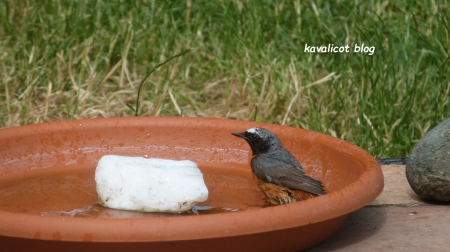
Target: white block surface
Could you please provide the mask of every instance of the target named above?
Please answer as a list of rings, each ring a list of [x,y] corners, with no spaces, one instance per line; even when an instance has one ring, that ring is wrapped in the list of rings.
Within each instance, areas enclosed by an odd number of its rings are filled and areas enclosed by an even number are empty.
[[[207,200],[208,196],[208,190],[203,180],[203,176],[196,163],[188,160],[179,161],[163,159],[136,157],[131,157],[112,155],[106,155],[101,158],[98,163],[95,174],[96,187],[99,199],[99,204],[109,208],[147,212],[180,212],[189,210],[196,204]]]

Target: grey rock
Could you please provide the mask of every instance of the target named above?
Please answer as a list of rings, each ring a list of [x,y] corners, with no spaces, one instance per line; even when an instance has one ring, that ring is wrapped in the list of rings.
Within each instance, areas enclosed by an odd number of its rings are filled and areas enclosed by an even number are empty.
[[[406,164],[406,176],[409,183],[415,193],[425,200],[450,201],[450,118],[447,119],[425,134],[413,148]]]

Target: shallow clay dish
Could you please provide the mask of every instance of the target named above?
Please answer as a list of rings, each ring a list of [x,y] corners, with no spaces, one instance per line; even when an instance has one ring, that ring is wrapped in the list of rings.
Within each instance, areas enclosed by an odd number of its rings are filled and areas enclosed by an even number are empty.
[[[0,130],[0,242],[2,250],[11,251],[231,251],[296,251],[313,246],[327,239],[337,231],[349,213],[372,201],[381,193],[383,186],[383,177],[379,166],[374,158],[358,147],[333,137],[309,131],[283,126],[233,120],[193,118],[153,117],[128,117],[118,118],[75,120],[18,127]],[[186,214],[154,214],[106,209],[98,205],[94,177],[94,170],[99,159],[107,154],[164,158],[181,160],[190,159],[199,165],[210,193],[208,201],[201,204],[216,207],[209,211],[200,211],[200,215]],[[296,156],[303,165],[306,172],[323,181],[329,194],[305,201],[282,206],[264,207],[263,195],[252,181],[249,163],[250,149],[246,142],[230,134],[255,126],[265,127],[278,135],[284,146]]]

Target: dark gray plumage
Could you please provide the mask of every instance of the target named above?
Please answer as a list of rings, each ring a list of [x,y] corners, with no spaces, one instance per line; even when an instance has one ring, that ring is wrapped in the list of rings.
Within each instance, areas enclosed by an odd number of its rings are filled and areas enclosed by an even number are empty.
[[[268,130],[263,128],[252,128],[242,133],[231,133],[234,135],[244,139],[247,141],[251,148],[254,156],[251,161],[251,166],[252,170],[258,177],[266,182],[284,186],[291,189],[300,190],[317,195],[327,194],[323,188],[322,182],[305,174],[300,164],[294,156],[282,146],[280,141],[277,136]]]

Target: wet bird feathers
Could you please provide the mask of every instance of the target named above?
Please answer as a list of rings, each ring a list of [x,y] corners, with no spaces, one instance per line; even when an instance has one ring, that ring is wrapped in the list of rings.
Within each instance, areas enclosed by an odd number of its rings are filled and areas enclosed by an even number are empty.
[[[282,146],[281,142],[276,135],[264,128],[255,127],[241,133],[232,133],[232,134],[245,140],[250,145],[253,155],[251,162],[251,166],[254,180],[260,190],[265,194],[267,199],[271,204],[275,205],[291,203],[300,200],[305,200],[320,195],[326,194],[322,182],[305,174],[300,164],[292,154]]]
[[[280,149],[275,151],[255,156],[251,161],[252,171],[259,177],[266,182],[284,186],[292,189],[305,191],[317,195],[322,195],[326,193],[323,189],[322,184],[320,181],[313,178],[304,173],[300,165],[293,155],[283,148],[281,146]]]

